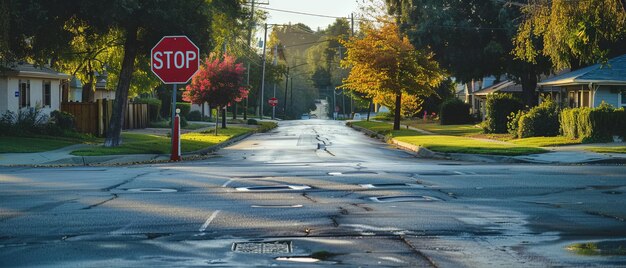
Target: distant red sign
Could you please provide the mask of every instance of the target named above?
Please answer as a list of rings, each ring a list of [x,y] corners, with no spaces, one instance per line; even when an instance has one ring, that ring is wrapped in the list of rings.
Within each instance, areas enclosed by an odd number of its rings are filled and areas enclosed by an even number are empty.
[[[199,58],[199,48],[185,36],[165,36],[151,49],[151,71],[166,84],[183,84],[187,83],[199,68],[200,61]]]
[[[278,99],[274,97],[269,99],[268,98],[268,102],[270,106],[274,107],[278,105]]]

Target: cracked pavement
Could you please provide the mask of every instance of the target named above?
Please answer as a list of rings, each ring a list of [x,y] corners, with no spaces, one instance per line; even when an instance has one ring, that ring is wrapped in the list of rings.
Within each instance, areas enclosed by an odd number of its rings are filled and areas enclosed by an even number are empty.
[[[565,266],[617,267],[626,265],[626,255],[593,256],[579,255],[566,249],[570,244],[599,241],[626,241],[626,169],[619,165],[566,166],[521,164],[482,164],[420,159],[372,139],[335,121],[304,120],[282,122],[279,128],[268,133],[258,134],[218,152],[212,157],[201,161],[117,167],[28,168],[24,167],[0,168],[0,267],[38,266],[288,266],[299,266],[478,267],[504,266],[509,267]]]

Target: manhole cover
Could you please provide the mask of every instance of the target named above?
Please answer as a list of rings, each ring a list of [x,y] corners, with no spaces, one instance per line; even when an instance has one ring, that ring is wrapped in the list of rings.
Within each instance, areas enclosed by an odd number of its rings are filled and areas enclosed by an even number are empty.
[[[366,188],[388,188],[407,187],[420,188],[424,188],[424,186],[416,184],[404,183],[383,183],[381,184],[359,184],[361,187]]]
[[[275,254],[292,253],[292,241],[269,241],[267,242],[248,242],[234,243],[231,249],[235,252],[247,253],[266,254]]]
[[[387,202],[419,202],[442,201],[441,199],[429,196],[418,196],[406,195],[404,196],[390,196],[374,197],[370,197],[369,199],[376,202],[386,203]]]
[[[252,208],[301,208],[304,206],[302,205],[299,204],[295,205],[251,205]]]
[[[277,191],[292,190],[290,191],[304,190],[311,189],[311,187],[306,185],[275,185],[273,186],[262,186],[244,187],[240,187],[234,188],[238,191]]]
[[[128,192],[145,192],[160,193],[164,193],[177,192],[177,190],[176,189],[162,188],[134,188],[130,189],[127,189]]]

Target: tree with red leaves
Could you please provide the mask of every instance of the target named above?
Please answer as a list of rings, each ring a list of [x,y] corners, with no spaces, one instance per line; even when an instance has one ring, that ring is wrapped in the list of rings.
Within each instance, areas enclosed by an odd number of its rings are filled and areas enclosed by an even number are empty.
[[[245,69],[241,63],[236,63],[236,58],[230,55],[224,54],[223,59],[212,53],[200,67],[200,70],[193,76],[191,84],[187,86],[183,95],[183,100],[196,104],[201,104],[206,102],[212,107],[216,107],[219,116],[220,109],[228,106],[233,102],[239,102],[248,95],[248,91],[243,85],[243,76]],[[225,112],[222,112],[222,128],[226,128],[226,121]]]

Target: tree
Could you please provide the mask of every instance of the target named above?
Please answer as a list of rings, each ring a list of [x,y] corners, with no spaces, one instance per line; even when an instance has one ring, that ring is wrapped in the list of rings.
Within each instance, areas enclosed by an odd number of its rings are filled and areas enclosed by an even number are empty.
[[[626,17],[625,0],[591,0],[579,1],[557,0],[534,0],[522,8],[524,18],[514,38],[515,49],[514,53],[518,57],[529,62],[536,62],[538,57],[543,56],[549,57],[557,70],[571,67],[575,70],[580,66],[602,62],[606,62],[610,56],[620,55],[626,52]]]
[[[465,83],[492,75],[499,77],[505,74],[522,85],[525,104],[531,106],[535,105],[537,101],[535,90],[540,75],[549,73],[551,66],[550,62],[544,58],[540,58],[536,62],[530,63],[516,59],[511,53],[513,49],[512,39],[518,28],[518,18],[521,14],[518,6],[508,4],[507,1],[479,0],[456,1],[452,0],[386,0],[390,14],[396,15],[402,29],[408,36],[414,46],[418,48],[430,48],[435,54],[435,59],[459,81]]]
[[[160,38],[166,35],[186,35],[204,51],[209,51],[212,46],[212,19],[215,14],[229,13],[234,18],[239,17],[240,1],[217,0],[211,1],[198,0],[178,1],[154,0],[150,1],[134,0],[117,1],[77,1],[75,18],[80,20],[90,27],[91,32],[102,33],[108,32],[112,28],[119,29],[123,37],[123,52],[113,111],[105,143],[106,147],[117,146],[121,143],[120,135],[123,122],[123,114],[126,109],[130,86],[134,71],[140,63],[146,63],[150,48],[154,46]]]
[[[400,121],[402,94],[421,96],[428,96],[434,93],[434,89],[444,78],[444,73],[437,62],[432,59],[433,55],[424,51],[415,49],[406,36],[401,35],[396,24],[387,22],[380,28],[364,28],[364,38],[351,37],[348,41],[341,41],[347,49],[347,57],[341,62],[343,67],[352,67],[351,71],[341,87],[363,93],[373,97],[392,93],[395,97],[394,130],[398,130],[400,126]]]
[[[219,114],[220,109],[229,105],[235,102],[239,102],[248,95],[248,91],[244,86],[243,81],[245,69],[241,63],[236,63],[236,58],[227,54],[221,59],[212,53],[205,61],[198,72],[194,76],[190,85],[187,85],[183,94],[183,100],[196,104],[200,104],[207,102],[212,107],[216,107]],[[223,111],[222,122],[222,128],[226,128],[225,114]],[[216,128],[216,136],[217,134],[217,126]]]

